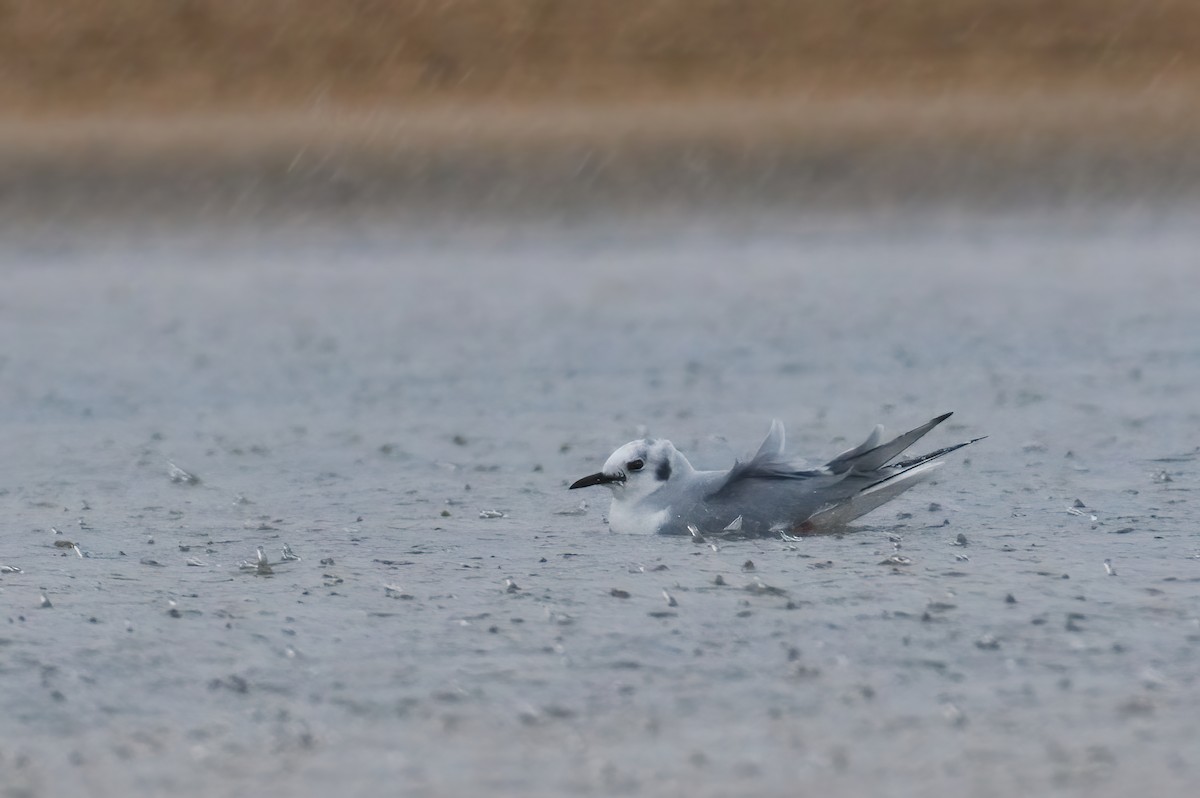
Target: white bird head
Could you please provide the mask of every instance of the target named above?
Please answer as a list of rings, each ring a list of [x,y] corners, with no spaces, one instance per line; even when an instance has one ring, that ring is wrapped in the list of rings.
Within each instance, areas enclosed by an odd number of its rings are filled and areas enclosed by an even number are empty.
[[[640,439],[623,445],[609,457],[601,471],[578,480],[571,485],[570,489],[602,485],[609,487],[617,500],[637,500],[658,490],[672,477],[693,470],[688,462],[668,440]]]

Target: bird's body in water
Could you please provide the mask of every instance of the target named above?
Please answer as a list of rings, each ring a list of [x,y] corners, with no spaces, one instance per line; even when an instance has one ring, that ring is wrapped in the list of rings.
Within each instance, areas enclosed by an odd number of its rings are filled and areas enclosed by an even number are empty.
[[[747,536],[812,533],[836,528],[873,510],[929,476],[941,464],[941,456],[974,442],[979,438],[902,461],[893,462],[906,449],[952,414],[946,413],[890,441],[881,444],[882,426],[876,428],[864,443],[833,458],[823,466],[811,467],[784,458],[784,425],[775,420],[757,454],[725,471],[697,471],[669,440],[643,439],[624,444],[609,457],[602,470],[572,483],[571,490],[602,484],[614,493],[608,521],[615,532],[634,534],[703,534],[734,533]]]

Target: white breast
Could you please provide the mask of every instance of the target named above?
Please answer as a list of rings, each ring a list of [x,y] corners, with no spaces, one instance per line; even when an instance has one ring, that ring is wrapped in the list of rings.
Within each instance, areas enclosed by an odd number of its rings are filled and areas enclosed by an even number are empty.
[[[670,507],[654,512],[640,511],[634,502],[624,502],[614,499],[610,508],[609,517],[609,526],[615,532],[622,534],[643,534],[648,535],[657,534],[662,526],[669,516]]]

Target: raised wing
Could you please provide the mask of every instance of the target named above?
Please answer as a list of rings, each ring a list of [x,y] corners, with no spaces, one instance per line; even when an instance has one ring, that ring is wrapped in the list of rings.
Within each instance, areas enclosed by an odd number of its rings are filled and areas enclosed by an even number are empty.
[[[890,462],[906,449],[943,421],[950,417],[953,413],[946,413],[884,444],[877,444],[883,427],[878,426],[863,444],[840,455],[829,462],[825,467],[835,473],[854,472],[865,473],[877,470]]]
[[[785,431],[783,424],[777,420],[773,420],[768,433],[755,455],[748,462],[737,461],[730,470],[723,481],[709,494],[708,499],[718,498],[735,489],[740,483],[755,479],[778,480],[800,480],[829,474],[825,469],[814,469],[800,462],[787,460],[784,453]]]
[[[785,458],[783,427],[776,421],[753,459],[737,463],[728,473],[705,472],[703,479],[708,491],[683,492],[673,508],[678,518],[688,517],[703,532],[735,531],[752,535],[773,533],[782,528],[798,534],[844,524],[872,510],[930,476],[940,464],[940,458],[975,441],[950,446],[900,461],[899,454],[951,415],[947,413],[882,444],[879,427],[861,444],[837,456],[826,465],[816,468]]]
[[[766,437],[752,460],[767,459],[782,460],[785,446],[785,430],[783,424],[777,419],[773,419]]]

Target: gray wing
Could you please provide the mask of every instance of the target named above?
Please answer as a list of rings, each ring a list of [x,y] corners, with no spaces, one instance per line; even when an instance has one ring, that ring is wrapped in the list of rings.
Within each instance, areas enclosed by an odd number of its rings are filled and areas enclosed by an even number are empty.
[[[783,425],[776,419],[755,456],[744,462],[738,461],[727,473],[710,472],[698,476],[698,483],[659,498],[672,509],[672,516],[660,531],[669,534],[688,534],[687,524],[695,525],[703,534],[716,533],[736,527],[743,535],[766,535],[773,524],[800,516],[805,517],[823,506],[821,486],[842,481],[843,477],[787,459],[784,454],[785,435]],[[662,491],[672,491],[673,487],[669,481]]]
[[[782,424],[775,420],[766,438],[753,458],[745,462],[739,462],[690,510],[697,517],[704,516],[713,523],[723,525],[734,521],[734,516],[742,516],[742,523],[760,533],[781,522],[798,522],[818,512],[846,501],[861,491],[892,475],[944,454],[957,446],[884,469],[888,463],[950,415],[946,414],[881,445],[882,427],[876,427],[863,443],[837,456],[822,468],[812,468],[786,459],[783,452],[784,432]]]
[[[863,444],[839,455],[827,464],[825,468],[834,473],[843,473],[849,471],[864,473],[878,470],[888,463],[935,427],[950,417],[953,413],[946,413],[882,445],[877,444],[882,432],[882,426],[878,426]]]
[[[670,501],[672,517],[667,533],[687,534],[687,524],[695,525],[703,535],[730,532],[744,536],[772,535],[780,526],[789,528],[830,505],[843,501],[861,488],[863,477],[859,475],[833,474],[821,470],[799,469],[768,460],[755,462],[758,457],[734,467],[738,471],[716,475],[709,491],[684,491]]]
[[[813,468],[801,462],[787,459],[784,454],[785,432],[783,424],[777,420],[772,420],[769,432],[755,455],[747,461],[736,461],[724,479],[705,497],[710,500],[723,498],[739,490],[744,482],[754,480],[801,480],[830,475],[826,468]]]

